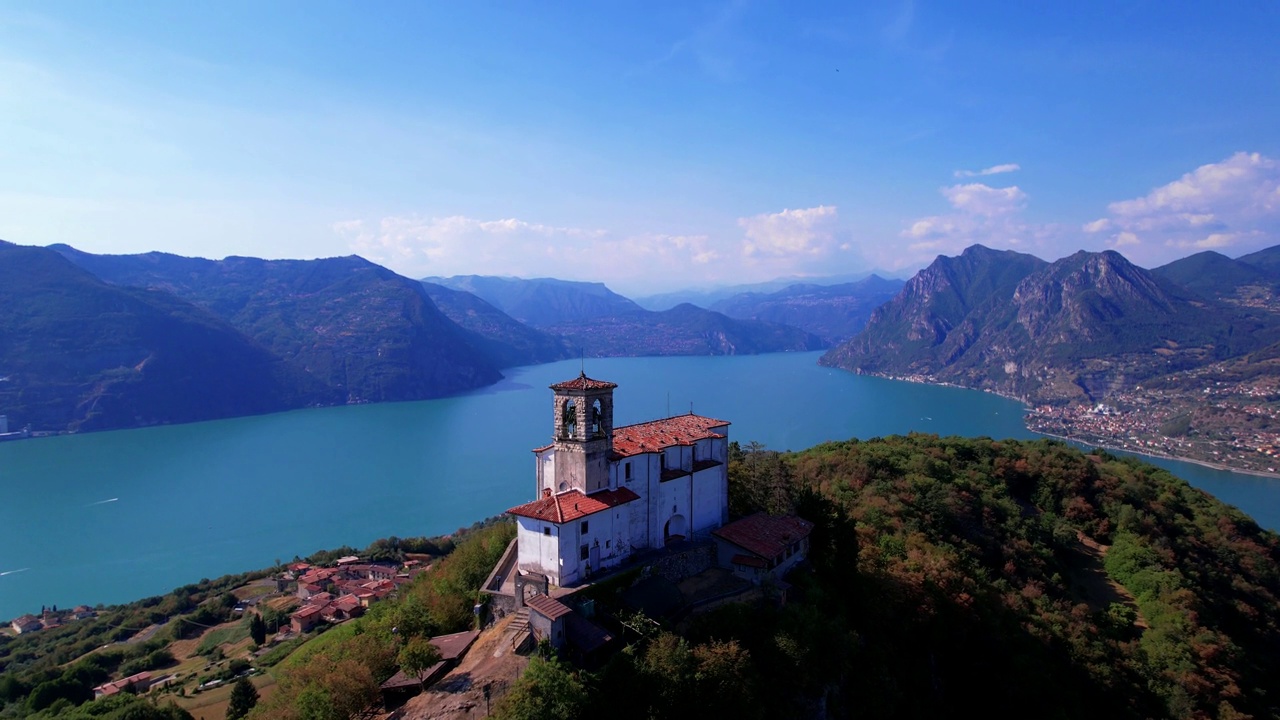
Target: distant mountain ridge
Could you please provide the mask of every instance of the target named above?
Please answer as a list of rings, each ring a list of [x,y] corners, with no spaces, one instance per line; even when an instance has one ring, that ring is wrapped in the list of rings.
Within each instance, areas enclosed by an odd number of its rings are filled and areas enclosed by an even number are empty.
[[[498,381],[500,368],[559,360],[583,352],[601,356],[757,353],[825,347],[822,340],[797,329],[763,322],[737,320],[692,306],[652,314],[598,283],[468,277],[462,284],[489,289],[491,295],[547,326],[545,330],[522,323],[473,293],[405,278],[356,256],[310,260],[268,260],[235,256],[216,261],[155,252],[135,255],[95,255],[64,245],[36,249],[4,243],[0,261],[5,306],[0,313],[0,414],[8,414],[11,426],[42,431],[75,431],[201,420],[339,403],[427,399],[454,394]]]
[[[713,306],[741,295],[770,295],[794,286],[824,286],[847,285],[859,282],[875,274],[871,272],[811,277],[794,276],[778,278],[767,281],[706,288],[694,288],[679,290],[631,298],[646,310],[657,311],[667,310],[686,303],[709,309],[715,309]]]
[[[164,290],[209,309],[277,355],[297,364],[347,402],[429,399],[489,384],[500,378],[496,363],[470,344],[465,332],[440,312],[419,283],[355,256],[314,260],[267,260],[234,256],[218,261],[156,253],[137,255],[95,255],[62,245],[51,248],[109,283]]]
[[[855,282],[831,285],[822,285],[802,283],[791,285],[771,293],[741,293],[713,304],[710,309],[738,319],[752,319],[787,325],[815,334],[828,344],[835,344],[854,336],[863,329],[875,308],[892,299],[906,282],[899,280],[887,280],[875,274]]]
[[[818,350],[828,346],[819,337],[792,327],[755,320],[738,320],[685,303],[670,310],[659,312],[640,310],[579,323],[567,323],[546,328],[563,336],[573,346],[581,348],[586,355],[603,357],[620,356],[713,355],[753,354],[770,352]]]
[[[575,353],[564,339],[521,323],[474,294],[423,281],[423,285],[430,298],[443,313],[472,336],[472,344],[480,348],[501,367],[545,363],[572,357]]]
[[[1050,264],[1025,254],[973,246],[956,258],[940,257],[910,280],[894,300],[875,311],[865,331],[823,356],[822,363],[857,371],[897,375],[917,375],[1044,401],[1098,398],[1151,377],[1247,353],[1275,340],[1279,327],[1256,314],[1200,296],[1154,272],[1137,267],[1116,252],[1080,252]]]
[[[164,292],[112,286],[48,249],[0,243],[0,377],[0,411],[8,415],[12,428],[30,426],[36,430],[95,430],[256,414],[337,401],[337,397],[292,362],[278,357],[208,311]]]
[[[519,321],[541,329],[565,323],[583,321],[642,310],[634,302],[608,289],[604,284],[561,280],[550,278],[530,279],[470,275],[444,278],[438,277],[422,278],[423,282],[472,293]]]
[[[750,354],[768,352],[821,349],[831,344],[808,332],[776,323],[730,318],[723,314],[687,304],[662,312],[648,311],[600,283],[575,282],[545,278],[529,279],[477,276],[460,276],[452,278],[425,278],[424,285],[471,292],[515,318],[563,339],[573,354],[580,352],[593,356],[634,356]]]

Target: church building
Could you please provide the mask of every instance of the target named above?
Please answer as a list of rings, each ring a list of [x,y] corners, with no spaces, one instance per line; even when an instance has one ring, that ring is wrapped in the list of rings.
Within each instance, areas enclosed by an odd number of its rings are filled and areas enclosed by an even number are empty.
[[[553,393],[553,443],[536,449],[535,500],[508,510],[517,520],[518,571],[545,575],[551,584],[564,587],[586,581],[592,574],[618,565],[634,553],[689,538],[706,538],[728,520],[727,468],[729,422],[691,414],[614,428],[614,383],[592,379],[583,374],[576,378],[549,386]]]

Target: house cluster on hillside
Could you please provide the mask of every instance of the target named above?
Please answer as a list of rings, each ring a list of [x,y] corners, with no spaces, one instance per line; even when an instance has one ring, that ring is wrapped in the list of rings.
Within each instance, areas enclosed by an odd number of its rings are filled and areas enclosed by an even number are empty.
[[[12,620],[10,624],[11,629],[17,634],[32,632],[44,629],[52,629],[71,621],[79,620],[96,617],[96,610],[83,604],[71,610],[65,610],[59,611],[56,605],[51,608],[43,608],[40,615],[26,614]]]
[[[371,604],[388,596],[423,570],[415,564],[404,568],[378,563],[361,563],[357,557],[341,558],[336,567],[314,567],[305,563],[290,564],[282,582],[296,582],[296,594],[303,604],[291,614],[291,629],[298,633],[308,632],[321,622],[338,623],[361,615]]]
[[[153,682],[152,672],[144,671],[125,678],[103,684],[94,688],[94,699],[114,695],[126,691],[138,693],[143,693],[150,689]]]

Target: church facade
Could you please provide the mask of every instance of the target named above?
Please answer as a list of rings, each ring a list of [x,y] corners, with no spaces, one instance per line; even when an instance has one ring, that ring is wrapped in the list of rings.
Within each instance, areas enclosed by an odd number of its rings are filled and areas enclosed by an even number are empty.
[[[522,573],[541,573],[555,586],[573,586],[590,578],[592,574],[618,565],[637,552],[689,538],[703,538],[728,520],[727,468],[729,422],[691,413],[623,427],[614,427],[613,383],[589,378],[583,373],[577,378],[550,386],[553,393],[553,442],[535,450],[535,500],[507,511],[517,519],[517,569]]]

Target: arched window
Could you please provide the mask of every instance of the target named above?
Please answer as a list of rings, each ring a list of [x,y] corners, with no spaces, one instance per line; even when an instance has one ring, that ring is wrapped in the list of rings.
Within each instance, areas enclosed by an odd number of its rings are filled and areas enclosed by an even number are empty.
[[[603,413],[601,400],[597,399],[593,403],[591,407],[591,435],[596,438],[604,433],[603,424]]]
[[[568,400],[564,406],[562,420],[563,436],[567,438],[576,436],[577,417],[576,406],[574,400]]]

